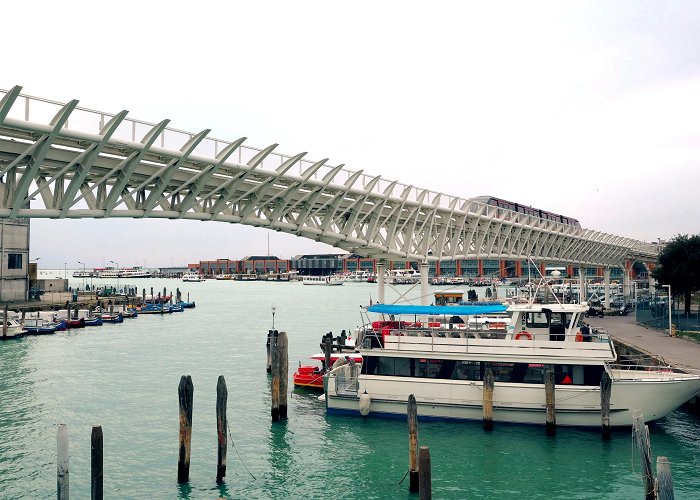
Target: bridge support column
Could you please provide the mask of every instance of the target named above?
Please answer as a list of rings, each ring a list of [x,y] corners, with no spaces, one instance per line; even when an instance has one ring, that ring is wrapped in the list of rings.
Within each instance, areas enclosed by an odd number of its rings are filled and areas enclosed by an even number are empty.
[[[631,301],[630,297],[632,296],[633,292],[630,285],[630,272],[633,266],[633,262],[625,261],[623,265],[623,292],[625,305]]]
[[[421,305],[430,305],[431,299],[429,289],[429,265],[427,261],[423,261],[420,265],[421,283]]]
[[[609,309],[610,307],[610,276],[611,272],[609,267],[605,267],[603,273],[604,271],[604,293],[605,307]]]
[[[385,304],[385,280],[386,262],[382,259],[377,262],[377,274],[378,296],[378,303]]]
[[[579,266],[579,303],[581,304],[585,303],[586,299],[585,286],[585,268]]]

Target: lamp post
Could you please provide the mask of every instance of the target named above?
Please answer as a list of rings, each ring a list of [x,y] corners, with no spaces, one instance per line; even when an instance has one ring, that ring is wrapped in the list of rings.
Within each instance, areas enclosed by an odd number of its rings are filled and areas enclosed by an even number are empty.
[[[668,307],[669,321],[668,325],[669,329],[669,336],[672,336],[672,304],[671,285],[662,285],[663,286],[661,287],[668,288]]]
[[[117,294],[119,291],[119,279],[120,271],[118,262],[111,260],[110,259],[110,263],[114,263],[116,266],[117,284]]]
[[[82,276],[83,280],[83,290],[85,290],[85,274],[86,270],[85,265],[83,262],[79,261],[76,261],[83,266],[83,272]]]
[[[64,280],[67,279],[67,262],[64,262]]]

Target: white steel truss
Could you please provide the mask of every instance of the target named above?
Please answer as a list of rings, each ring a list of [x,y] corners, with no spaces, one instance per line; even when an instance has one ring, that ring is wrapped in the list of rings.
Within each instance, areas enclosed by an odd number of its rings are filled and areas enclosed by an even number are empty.
[[[127,118],[127,111],[111,114],[78,107],[76,100],[64,104],[20,94],[21,86],[0,94],[0,218],[97,218],[118,217],[208,220],[264,227],[316,240],[367,257],[425,261],[462,258],[525,259],[581,265],[620,266],[626,259],[656,262],[658,253],[655,246],[641,241],[546,220],[481,203],[410,186],[326,164],[327,159],[313,162],[304,159],[305,153],[290,156],[274,152],[277,144],[261,149],[243,146],[244,138],[229,142],[208,137],[209,129],[196,134],[169,128],[167,119],[155,125]]]

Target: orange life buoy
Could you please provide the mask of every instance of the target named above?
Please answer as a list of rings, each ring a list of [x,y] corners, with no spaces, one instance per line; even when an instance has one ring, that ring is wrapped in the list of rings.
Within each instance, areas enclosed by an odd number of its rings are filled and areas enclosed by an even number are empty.
[[[575,341],[578,342],[583,342],[583,336],[580,330],[576,332]]]
[[[515,340],[519,340],[522,338],[526,338],[527,340],[531,340],[533,339],[532,335],[528,332],[526,331],[522,331],[515,335]]]

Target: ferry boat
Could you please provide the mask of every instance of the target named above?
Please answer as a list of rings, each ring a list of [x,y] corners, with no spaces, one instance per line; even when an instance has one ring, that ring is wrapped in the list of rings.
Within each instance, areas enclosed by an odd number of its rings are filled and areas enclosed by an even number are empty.
[[[546,406],[543,373],[550,368],[555,374],[557,424],[569,426],[599,427],[601,423],[601,378],[605,371],[612,381],[610,404],[610,426],[631,426],[633,410],[641,410],[646,421],[661,419],[700,392],[700,375],[668,367],[619,365],[613,340],[604,332],[594,332],[582,321],[587,304],[528,304],[477,306],[415,306],[375,304],[365,309],[384,317],[358,329],[358,351],[363,357],[361,372],[354,366],[341,366],[331,371],[323,380],[327,413],[361,414],[369,411],[369,416],[393,416],[406,415],[408,395],[416,395],[419,417],[452,420],[481,420],[483,416],[483,381],[486,368],[491,368],[494,376],[493,421],[542,425],[545,421]],[[469,318],[477,314],[493,314],[500,311],[507,313],[510,321],[485,330],[471,327]],[[436,325],[424,325],[421,317],[444,318]]]
[[[419,271],[414,269],[393,269],[388,271],[385,275],[385,279],[387,283],[394,285],[407,284],[415,284],[420,283],[421,275]]]
[[[317,285],[324,286],[343,285],[343,280],[337,276],[330,275],[328,276],[304,276],[302,279],[302,285]]]
[[[369,280],[372,275],[372,273],[366,270],[357,270],[344,275],[343,276],[343,280],[346,282],[358,282],[365,283]]]
[[[185,282],[199,282],[206,281],[202,276],[196,273],[187,273],[183,275],[182,281]]]

